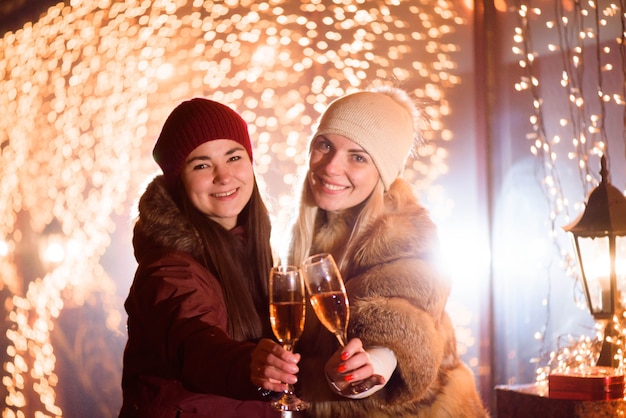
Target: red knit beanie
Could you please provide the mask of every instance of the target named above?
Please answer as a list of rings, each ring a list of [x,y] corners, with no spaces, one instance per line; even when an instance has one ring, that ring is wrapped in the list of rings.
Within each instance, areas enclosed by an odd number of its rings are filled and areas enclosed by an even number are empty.
[[[238,113],[227,106],[214,101],[202,98],[194,98],[178,105],[167,118],[153,150],[153,157],[162,170],[166,180],[171,185],[175,184],[187,157],[195,148],[206,142],[218,139],[229,139],[237,142],[243,146],[252,161],[252,147],[247,124]]]

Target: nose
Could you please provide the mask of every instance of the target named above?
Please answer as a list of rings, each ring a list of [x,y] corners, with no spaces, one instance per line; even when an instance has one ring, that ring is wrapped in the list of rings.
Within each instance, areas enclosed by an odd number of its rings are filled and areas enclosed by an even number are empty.
[[[219,184],[225,184],[229,182],[232,177],[229,167],[225,164],[217,164],[214,169],[214,183]]]
[[[344,173],[344,166],[342,161],[339,157],[337,153],[330,153],[325,155],[325,156],[322,160],[320,165],[322,165],[325,172],[329,175],[336,175]]]

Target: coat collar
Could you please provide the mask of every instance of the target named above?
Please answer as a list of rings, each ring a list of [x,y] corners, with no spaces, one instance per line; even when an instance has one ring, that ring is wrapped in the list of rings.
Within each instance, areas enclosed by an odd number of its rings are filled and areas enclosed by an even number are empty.
[[[167,187],[163,176],[159,175],[152,180],[139,200],[138,207],[139,216],[134,228],[133,244],[135,248],[135,257],[139,260],[145,252],[158,248],[162,248],[189,253],[197,259],[201,259],[202,245],[195,229],[187,217],[181,211],[173,199]]]
[[[402,180],[396,180],[386,193],[384,209],[380,215],[369,222],[367,226],[360,234],[351,237],[352,242],[346,257],[349,262],[347,266],[349,274],[400,258],[431,258],[435,256],[439,246],[436,227],[430,218],[428,212],[419,202],[409,184]],[[325,244],[331,243],[339,238],[331,238],[327,230]],[[351,227],[347,232],[342,232],[349,235]]]

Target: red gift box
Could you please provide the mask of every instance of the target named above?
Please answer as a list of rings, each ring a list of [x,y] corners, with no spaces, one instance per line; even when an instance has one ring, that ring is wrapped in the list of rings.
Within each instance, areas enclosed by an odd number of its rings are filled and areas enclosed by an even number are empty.
[[[625,382],[624,381],[624,374],[613,368],[607,367],[594,367],[584,372],[578,372],[556,373],[550,374],[548,378],[549,390],[549,397],[557,399],[586,400],[605,400],[622,399],[624,395]]]

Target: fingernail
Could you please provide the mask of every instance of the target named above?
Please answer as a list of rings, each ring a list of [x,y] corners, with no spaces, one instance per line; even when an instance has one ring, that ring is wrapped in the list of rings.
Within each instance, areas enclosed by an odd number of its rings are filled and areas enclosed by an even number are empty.
[[[353,380],[354,378],[354,377],[351,373],[350,375],[346,375],[344,378],[345,383],[346,382],[349,382]]]
[[[342,360],[346,360],[348,357],[348,353],[346,352],[342,352],[341,354],[341,358]]]
[[[338,370],[339,373],[344,373],[342,372],[346,371],[347,367],[343,364],[339,365],[337,370]]]

